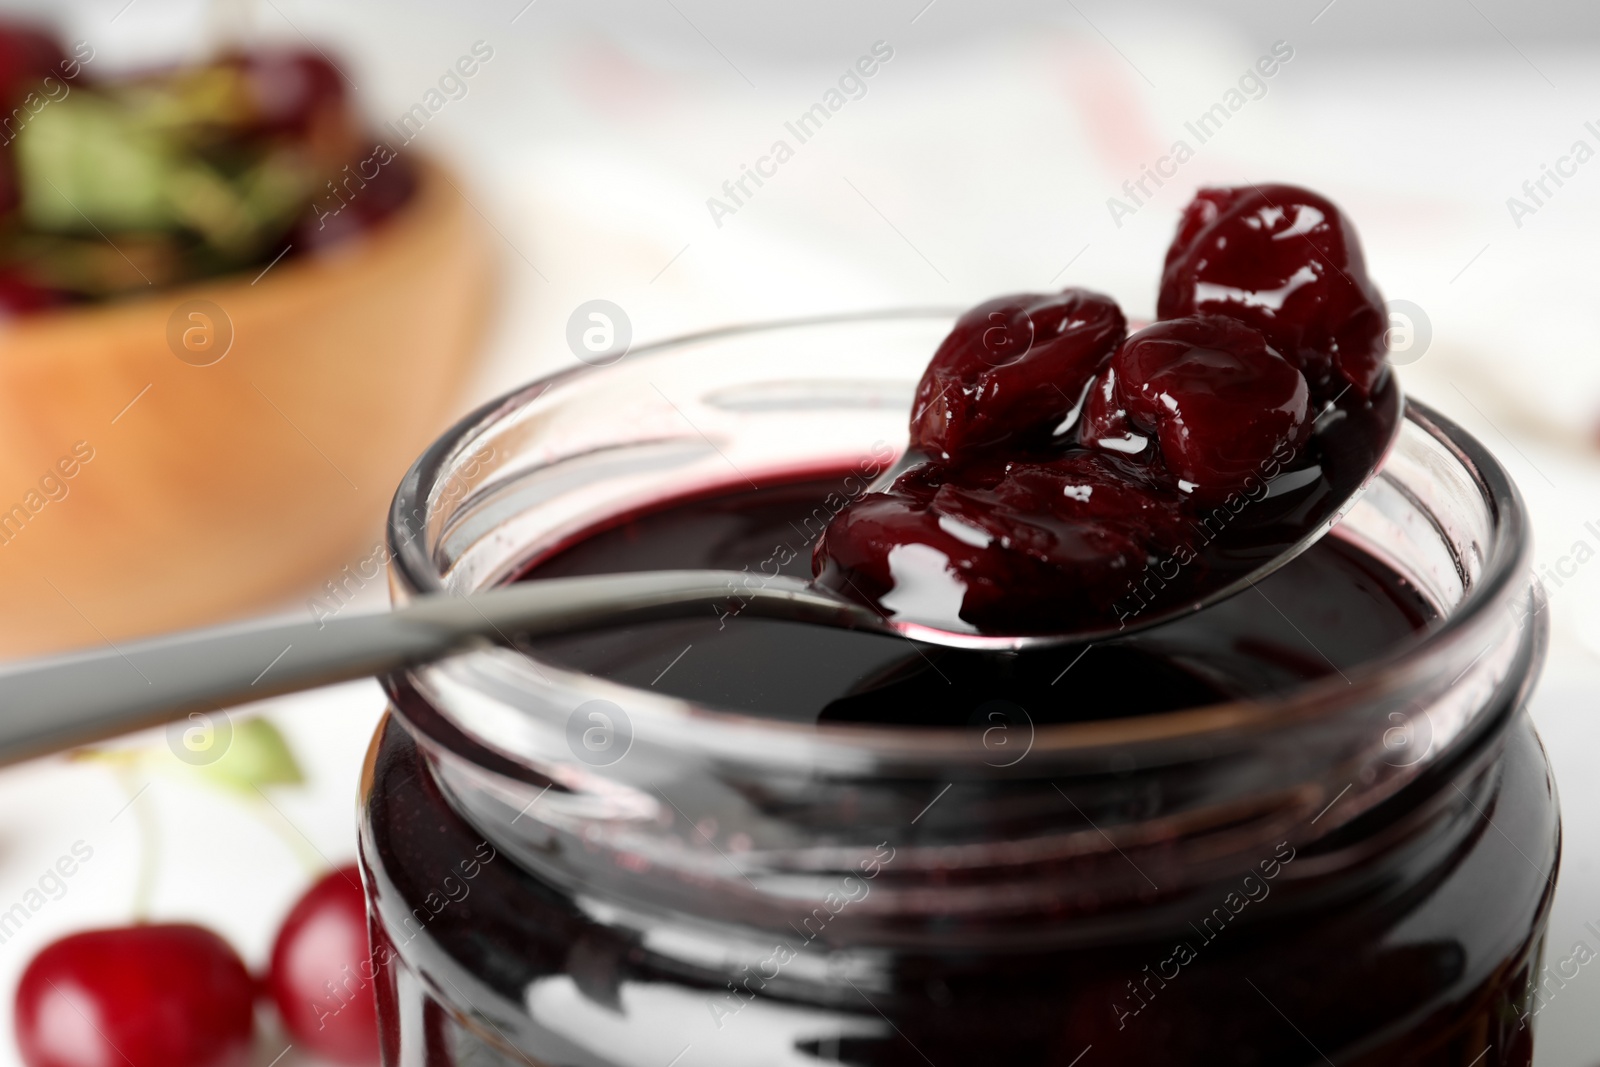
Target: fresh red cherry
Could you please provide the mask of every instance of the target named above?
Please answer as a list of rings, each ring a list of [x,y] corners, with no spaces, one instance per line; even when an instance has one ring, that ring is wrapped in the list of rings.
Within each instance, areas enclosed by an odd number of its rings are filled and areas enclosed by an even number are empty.
[[[911,423],[911,449],[943,460],[968,455],[977,450],[1034,436],[1048,437],[1081,403],[1084,389],[1126,335],[1125,317],[1110,298],[1081,289],[1069,289],[1054,295],[1020,294],[992,299],[965,313],[940,345],[917,387]]]
[[[241,1067],[248,1062],[254,1021],[255,984],[239,957],[221,937],[197,925],[173,924],[104,929],[69,936],[48,946],[31,961],[21,978],[15,1000],[15,1032],[26,1067]]]
[[[333,176],[331,189],[326,185],[316,191],[311,203],[291,231],[287,242],[298,250],[319,251],[371,230],[395,213],[409,201],[417,186],[416,174],[407,157],[392,152],[385,146],[377,146],[370,153]]]
[[[1211,313],[1235,318],[1261,331],[1273,348],[1304,372],[1318,400],[1331,398],[1349,384],[1362,396],[1369,395],[1384,373],[1388,319],[1381,295],[1367,276],[1363,254],[1353,226],[1330,200],[1304,189],[1283,184],[1202,190],[1186,210],[1166,259],[1157,310],[1163,320]]]
[[[1118,352],[1099,387],[1092,390],[1083,421],[1082,440],[1090,446],[1129,452],[1148,435],[1158,440],[1163,462],[1183,492],[1202,502],[1219,502],[1229,495],[1263,483],[1293,460],[1311,432],[1307,384],[1302,373],[1269,347],[1261,333],[1232,318],[1207,316],[1159,322],[1130,336]]]
[[[71,293],[37,284],[17,269],[0,268],[0,323],[8,318],[71,302]]]
[[[253,124],[260,130],[304,136],[310,132],[313,125],[329,114],[342,112],[346,106],[345,82],[338,69],[318,52],[279,48],[256,48],[246,52],[231,53],[223,58],[223,63],[236,69],[244,76],[246,94],[251,108]]]
[[[28,91],[37,87],[47,75],[55,74],[59,79],[65,72],[66,56],[59,42],[49,33],[27,26],[11,24],[0,26],[0,99],[8,110],[26,97]]]
[[[957,468],[927,463],[902,475],[888,493],[871,494],[845,507],[829,526],[814,552],[813,569],[819,583],[848,597],[921,620],[962,621],[972,627],[1018,633],[1116,624],[1118,605],[1153,558],[1175,555],[1188,538],[1177,493],[1157,486],[1137,464],[1102,453],[1076,451],[1052,460],[980,460]]]
[[[369,944],[365,902],[358,869],[351,865],[328,874],[312,886],[291,910],[280,930],[272,952],[268,986],[284,1026],[297,1046],[329,1060],[346,1065],[377,1065],[380,1056],[373,967]]]

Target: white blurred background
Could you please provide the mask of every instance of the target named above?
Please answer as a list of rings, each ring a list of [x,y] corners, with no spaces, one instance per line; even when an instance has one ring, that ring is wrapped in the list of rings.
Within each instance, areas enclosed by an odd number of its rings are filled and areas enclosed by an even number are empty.
[[[1600,920],[1600,722],[1600,564],[1575,562],[1577,542],[1600,546],[1600,158],[1533,199],[1523,190],[1581,141],[1600,152],[1600,5],[1499,0],[1217,0],[1168,6],[1100,0],[837,0],[785,6],[716,0],[461,0],[430,2],[43,0],[0,9],[33,14],[92,44],[105,71],[193,56],[230,37],[318,43],[342,66],[374,124],[397,120],[477,41],[494,49],[466,93],[432,117],[415,146],[452,161],[470,198],[500,236],[505,278],[494,336],[472,395],[463,405],[575,360],[564,339],[568,315],[587,299],[610,299],[628,312],[636,341],[733,321],[902,304],[965,304],[1005,290],[1081,284],[1111,292],[1135,317],[1153,314],[1157,272],[1179,210],[1199,183],[1277,180],[1308,184],[1337,200],[1361,228],[1372,274],[1387,296],[1421,308],[1403,375],[1412,393],[1463,421],[1509,465],[1534,508],[1541,573],[1549,574],[1554,644],[1533,712],[1558,770],[1567,844],[1548,952],[1559,959]],[[68,895],[0,950],[0,1004],[37,945],[83,923],[124,921],[139,839],[134,819],[108,820],[126,799],[101,768],[49,761],[0,775],[0,902],[15,899],[72,839],[95,841],[98,853]],[[142,800],[167,827],[155,912],[215,923],[256,963],[305,876],[276,829],[159,779]],[[266,705],[312,773],[312,788],[283,797],[277,817],[335,863],[353,855],[352,799],[360,755],[382,701],[372,685]],[[1600,978],[1586,970],[1538,1018],[1540,1067],[1588,1067],[1600,1061]],[[805,145],[784,130],[879,41],[894,54]],[[1203,145],[1184,127],[1238,86],[1242,73],[1278,45],[1293,57]],[[716,219],[706,204],[783,137],[797,150],[734,213]],[[1118,224],[1106,204],[1182,138],[1194,157]],[[15,1056],[0,1021],[0,1065]]]

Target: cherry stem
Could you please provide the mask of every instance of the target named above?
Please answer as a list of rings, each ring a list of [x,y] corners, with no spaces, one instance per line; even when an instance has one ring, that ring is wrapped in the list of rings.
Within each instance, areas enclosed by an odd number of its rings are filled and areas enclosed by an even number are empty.
[[[315,880],[329,869],[328,862],[293,824],[257,789],[257,796],[247,798],[260,821],[280,837],[303,868],[308,876]]]
[[[160,830],[154,813],[148,804],[138,803],[153,782],[148,781],[142,786],[136,785],[135,764],[121,763],[114,766],[114,773],[129,798],[129,806],[134,809],[140,836],[140,855],[131,910],[134,923],[143,923],[149,920],[161,846]]]

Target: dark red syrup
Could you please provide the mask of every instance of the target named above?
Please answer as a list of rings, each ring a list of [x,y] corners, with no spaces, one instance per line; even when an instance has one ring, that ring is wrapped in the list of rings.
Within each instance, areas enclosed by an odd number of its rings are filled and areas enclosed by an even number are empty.
[[[1332,1062],[1390,1067],[1526,1067],[1531,1063],[1530,994],[1554,864],[1555,812],[1544,762],[1526,715],[1504,711],[1493,735],[1450,770],[1471,805],[1446,785],[1426,841],[1374,855],[1358,894],[1333,877],[1277,887],[1224,934],[1137,930],[1107,946],[995,951],[972,949],[885,947],[886,982],[865,1002],[847,987],[764,988],[759,996],[790,1007],[892,1021],[881,1037],[799,1041],[794,1054],[864,1067],[1127,1064],[1284,1067]],[[973,727],[980,708],[1003,699],[1039,725],[1173,711],[1237,697],[1267,697],[1394,652],[1434,624],[1438,614],[1408,583],[1338,536],[1323,541],[1248,592],[1187,619],[1082,649],[997,653],[914,647],[904,639],[726,614],[539,641],[529,649],[543,660],[716,707],[786,722]],[[522,1011],[530,985],[564,975],[624,1024],[627,989],[662,982],[717,1004],[730,976],[660,956],[630,933],[597,923],[573,895],[504,857],[484,865],[470,896],[439,913],[403,954],[445,994],[471,980],[470,1016],[493,1014],[494,1033],[428,999],[426,1067],[523,1061],[493,1047],[564,1048]],[[595,532],[531,567],[526,578],[677,568],[721,568],[801,576],[838,478],[670,505]],[[445,797],[408,731],[390,719],[377,744],[365,814],[367,855],[391,908],[421,903],[485,838]],[[1374,834],[1433,794],[1397,797],[1346,834]],[[378,989],[385,1019],[417,1010],[398,1003],[421,987],[395,979],[396,962]],[[1197,893],[1194,920],[1199,925],[1231,885]],[[691,1040],[662,1022],[657,1044],[668,1057]],[[1340,842],[1303,848],[1293,862],[1307,871]],[[1061,919],[1040,918],[1039,941],[1053,941]],[[784,925],[739,936],[793,937]],[[761,1013],[745,1013],[737,1026],[763,1028]],[[1194,958],[1175,961],[1175,940],[1188,944]],[[743,1028],[735,1040],[772,1041]],[[1494,813],[1494,831],[1471,804]]]

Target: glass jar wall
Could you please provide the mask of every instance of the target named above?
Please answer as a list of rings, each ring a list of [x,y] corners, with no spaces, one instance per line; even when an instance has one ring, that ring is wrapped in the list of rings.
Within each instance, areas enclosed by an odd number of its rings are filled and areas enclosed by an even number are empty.
[[[535,384],[475,413],[434,446],[407,475],[390,518],[395,598],[492,586],[521,576],[671,566],[740,570],[724,612],[705,620],[475,652],[387,679],[394,707],[376,737],[364,782],[362,844],[377,956],[386,1063],[392,1065],[939,1064],[1529,1064],[1531,996],[1560,839],[1546,760],[1522,706],[1543,652],[1521,503],[1502,471],[1478,444],[1418,404],[1382,474],[1326,543],[1242,596],[1176,624],[1083,650],[994,659],[739,617],[739,584],[807,570],[809,538],[894,455],[916,378],[950,318],[910,313],[731,331],[675,342]]]

